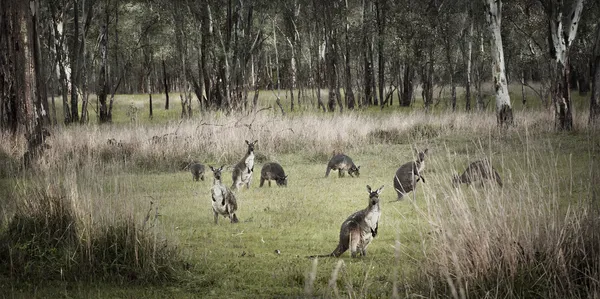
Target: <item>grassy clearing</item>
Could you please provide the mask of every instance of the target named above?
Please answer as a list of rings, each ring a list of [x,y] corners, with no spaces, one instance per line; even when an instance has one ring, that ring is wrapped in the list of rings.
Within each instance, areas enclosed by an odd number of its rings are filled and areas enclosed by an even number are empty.
[[[2,205],[3,232],[8,230],[10,219],[20,211],[16,208],[30,197],[26,186],[49,188],[62,185],[60,174],[78,174],[68,178],[63,194],[75,208],[77,219],[95,219],[82,227],[103,227],[120,219],[116,211],[125,211],[133,227],[142,225],[151,201],[158,212],[157,234],[176,251],[166,253],[165,259],[183,262],[170,264],[177,279],[154,287],[131,287],[125,278],[121,288],[94,281],[67,283],[58,276],[38,289],[3,277],[0,284],[17,296],[49,296],[57,293],[77,297],[273,297],[284,296],[367,297],[417,296],[434,297],[584,297],[598,295],[600,225],[597,220],[598,168],[600,138],[596,132],[586,129],[586,117],[576,118],[575,133],[554,133],[552,116],[549,112],[525,111],[516,118],[517,126],[505,132],[497,130],[494,113],[481,114],[412,112],[403,114],[360,112],[319,115],[301,112],[283,117],[272,109],[253,115],[203,114],[185,122],[171,121],[153,125],[134,123],[118,125],[58,128],[50,140],[52,147],[41,160],[34,175],[25,173],[16,179],[1,175],[0,183],[8,187],[2,193],[9,205]],[[231,185],[231,167],[245,152],[244,139],[258,139],[256,172],[250,189],[238,192],[240,224],[231,225],[222,217],[218,225],[213,225],[209,191],[212,179],[197,183],[182,167],[192,159],[211,165],[226,165],[224,184]],[[340,225],[347,216],[367,205],[366,185],[387,185],[381,196],[383,213],[378,236],[369,247],[367,258],[351,259],[347,253],[340,259],[309,260],[304,256],[331,252],[337,244]],[[428,180],[404,201],[396,202],[391,180],[398,166],[413,159],[413,147],[430,149],[424,176]],[[500,189],[492,186],[451,188],[452,173],[463,170],[470,161],[488,156],[503,178],[506,187]],[[360,178],[324,178],[325,166],[333,151],[344,151],[362,168]],[[269,160],[281,163],[289,176],[289,187],[258,188],[260,166]],[[16,168],[14,158],[22,151],[22,141],[3,136],[0,150],[5,154],[2,163]],[[119,144],[107,144],[113,137]]]

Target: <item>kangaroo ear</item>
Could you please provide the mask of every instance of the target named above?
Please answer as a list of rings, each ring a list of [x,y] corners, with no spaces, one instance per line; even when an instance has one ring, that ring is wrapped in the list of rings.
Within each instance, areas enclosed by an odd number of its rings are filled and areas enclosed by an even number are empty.
[[[287,179],[288,177],[288,175],[286,175],[285,174],[284,179]]]
[[[376,190],[377,194],[381,194],[382,190],[383,192],[384,186],[383,184],[381,187]]]
[[[358,169],[360,169],[360,165],[355,167]]]
[[[256,140],[252,143],[257,144],[258,142],[258,140]]]
[[[429,153],[428,152],[428,148],[427,148],[422,152],[425,154]]]
[[[369,185],[366,186],[369,194],[372,192],[371,186]]]
[[[222,170],[224,166],[225,165],[220,165],[222,166],[218,169],[221,170]]]
[[[249,144],[248,140],[245,140],[246,144]]]
[[[209,167],[213,172],[214,170],[213,166],[209,165]]]

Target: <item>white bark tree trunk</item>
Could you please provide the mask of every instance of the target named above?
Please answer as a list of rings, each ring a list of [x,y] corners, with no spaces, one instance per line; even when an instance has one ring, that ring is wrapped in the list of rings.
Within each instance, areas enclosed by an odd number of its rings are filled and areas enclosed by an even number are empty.
[[[573,125],[569,81],[569,50],[576,36],[578,26],[583,8],[583,0],[576,0],[567,12],[567,19],[564,18],[563,13],[565,9],[563,1],[558,2],[550,0],[542,2],[544,4],[548,18],[549,25],[550,55],[554,60],[556,64],[557,75],[556,88],[554,92],[554,98],[556,122],[558,128],[564,130],[571,130]]]
[[[510,99],[508,92],[507,81],[505,71],[505,66],[503,48],[501,33],[501,22],[502,0],[485,0],[486,10],[486,17],[489,29],[492,36],[491,40],[492,72],[494,88],[496,96],[496,108],[497,120],[499,125],[510,125],[513,121],[512,109]]]

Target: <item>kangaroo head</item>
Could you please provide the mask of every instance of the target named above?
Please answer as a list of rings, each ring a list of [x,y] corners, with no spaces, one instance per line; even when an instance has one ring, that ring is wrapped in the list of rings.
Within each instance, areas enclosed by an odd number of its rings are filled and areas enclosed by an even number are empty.
[[[359,174],[360,166],[352,165],[348,171],[349,174],[352,174],[357,176],[358,178],[360,174],[360,172]]]
[[[287,181],[288,176],[286,175],[282,177],[278,177],[276,180],[277,185],[282,186],[286,186],[287,188],[287,183],[288,179]]]
[[[248,154],[253,152],[254,150],[254,146],[257,144],[258,140],[253,141],[255,142],[250,142],[247,140],[245,140],[245,141],[248,146],[248,150],[247,152]]]
[[[223,164],[220,168],[214,168],[214,167],[209,165],[210,168],[213,173],[215,179],[219,180],[220,182],[221,178],[221,172],[224,166]]]
[[[458,188],[461,182],[459,175],[456,172],[454,175],[453,173],[452,184],[454,188]]]
[[[379,204],[379,196],[384,188],[384,185],[383,185],[379,188],[373,191],[369,185],[367,185],[367,190],[369,194],[369,207],[374,206]]]
[[[428,153],[428,149],[427,148],[423,151],[421,151],[415,150],[417,154],[418,159],[417,160],[421,162],[424,161],[425,157]]]

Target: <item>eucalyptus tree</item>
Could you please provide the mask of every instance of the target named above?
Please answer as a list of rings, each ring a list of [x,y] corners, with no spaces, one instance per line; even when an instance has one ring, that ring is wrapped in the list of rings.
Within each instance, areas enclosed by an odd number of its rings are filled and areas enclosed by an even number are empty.
[[[491,44],[493,87],[495,92],[496,104],[496,113],[498,125],[511,125],[513,122],[513,117],[512,108],[509,95],[506,74],[504,58],[504,52],[501,33],[502,15],[502,0],[484,0],[486,14],[489,31],[491,35]]]
[[[572,130],[573,126],[572,102],[570,93],[569,74],[570,69],[569,62],[569,52],[576,36],[583,7],[583,0],[563,1],[565,0],[540,0],[543,6],[547,16],[548,26],[548,37],[549,45],[548,49],[551,57],[555,63],[556,81],[555,88],[553,95],[557,128],[563,130]]]

